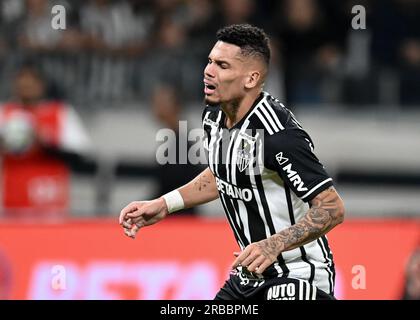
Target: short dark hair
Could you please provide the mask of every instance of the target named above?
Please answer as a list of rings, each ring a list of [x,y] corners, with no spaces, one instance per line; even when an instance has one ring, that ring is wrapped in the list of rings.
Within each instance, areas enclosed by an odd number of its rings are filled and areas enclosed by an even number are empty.
[[[257,27],[253,26],[249,24],[234,24],[222,28],[218,30],[216,36],[217,40],[225,42],[239,46],[243,55],[255,55],[261,57],[268,67],[270,59],[271,54],[269,46],[269,39],[265,32],[261,29]]]

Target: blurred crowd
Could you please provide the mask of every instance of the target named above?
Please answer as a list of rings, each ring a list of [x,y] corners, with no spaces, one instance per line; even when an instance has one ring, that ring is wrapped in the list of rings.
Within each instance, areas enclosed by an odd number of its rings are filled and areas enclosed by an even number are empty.
[[[262,27],[270,35],[272,51],[271,67],[265,89],[286,103],[289,108],[302,107],[318,108],[324,105],[335,107],[410,108],[420,107],[420,0],[412,0],[240,0],[0,0],[0,211],[14,216],[31,212],[57,212],[61,215],[68,213],[70,199],[70,172],[81,172],[95,175],[96,212],[108,212],[113,177],[128,169],[129,176],[150,177],[156,182],[158,194],[163,194],[188,181],[202,169],[191,164],[175,167],[135,163],[139,173],[132,173],[130,162],[117,152],[112,152],[111,160],[92,150],[94,146],[80,116],[106,107],[119,110],[125,106],[143,106],[161,127],[170,128],[175,132],[178,144],[184,133],[178,126],[184,110],[203,101],[203,71],[218,29],[226,25],[246,22]],[[66,11],[59,21],[62,30],[52,23],[60,11],[51,10],[57,4]],[[362,21],[365,15],[359,8],[366,8],[366,24]],[[367,28],[358,29],[354,19]]]
[[[419,0],[346,0],[342,1],[324,0],[91,0],[2,0],[0,15],[0,81],[0,99],[5,99],[10,91],[10,76],[24,63],[31,62],[40,67],[53,84],[49,94],[65,98],[79,105],[101,105],[133,99],[148,99],[156,84],[164,82],[175,86],[185,99],[195,101],[202,98],[202,70],[207,60],[207,55],[213,44],[217,29],[228,24],[248,22],[263,27],[270,35],[274,52],[269,87],[290,104],[319,105],[325,103],[352,105],[385,105],[414,106],[420,104],[420,92],[417,88],[420,81],[420,7]],[[51,8],[55,5],[63,5],[66,10],[66,30],[55,30],[51,25],[52,15]],[[362,5],[366,10],[366,29],[352,30],[352,20],[356,14],[351,12],[354,5]]]

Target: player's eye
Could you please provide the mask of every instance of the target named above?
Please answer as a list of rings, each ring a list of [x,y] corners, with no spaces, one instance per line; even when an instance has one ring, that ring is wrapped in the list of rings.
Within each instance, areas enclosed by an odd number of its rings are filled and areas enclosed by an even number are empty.
[[[229,66],[225,63],[221,63],[218,65],[222,68],[220,69],[227,69],[228,67]]]

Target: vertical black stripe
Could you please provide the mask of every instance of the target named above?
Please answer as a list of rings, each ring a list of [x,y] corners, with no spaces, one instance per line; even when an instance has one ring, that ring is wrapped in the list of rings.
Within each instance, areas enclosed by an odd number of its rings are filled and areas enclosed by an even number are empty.
[[[239,236],[235,230],[235,226],[234,226],[230,216],[228,216],[227,210],[223,201],[222,199],[221,202],[224,209],[225,213],[227,217],[228,223],[229,223],[232,230],[235,238],[238,244],[241,244],[245,246],[245,244],[243,244],[241,238],[240,240]]]
[[[243,231],[238,225],[235,218],[235,214],[233,206],[231,202],[230,203],[230,198],[221,194],[220,196],[223,197],[222,204],[225,210],[226,215],[229,215],[228,219],[231,218],[232,223],[234,226],[233,231],[237,230],[239,236],[242,242],[245,246],[249,245],[250,243],[244,234]],[[251,240],[253,243],[252,239]]]
[[[309,290],[309,283],[307,281],[303,281],[304,287],[303,285],[304,289],[303,292],[303,296],[302,300],[309,300],[306,298],[308,294],[307,294]]]
[[[267,119],[270,124],[271,128],[272,126],[274,130],[273,129],[274,133],[275,133],[281,130],[281,129],[276,122],[275,119],[269,110],[266,104],[263,102],[260,106],[261,113],[263,113],[265,118]],[[266,116],[263,111],[263,109],[267,114]]]
[[[232,162],[234,147],[236,140],[238,136],[237,132],[239,131],[235,130],[230,134],[229,138],[229,142],[227,150],[228,149],[230,144],[230,150],[227,151],[229,151],[227,154],[225,168],[226,168],[226,172],[227,182],[231,184],[232,184]],[[226,167],[227,163],[230,169],[229,172],[229,174],[227,174],[228,170]],[[236,166],[235,165],[234,170],[236,170]]]
[[[265,224],[260,214],[259,206],[256,199],[255,195],[255,191],[259,190],[255,190],[251,180],[251,173],[255,178],[254,172],[250,171],[249,173],[241,174],[244,178],[244,182],[241,183],[241,185],[250,186],[250,190],[252,191],[252,199],[248,202],[244,202],[247,210],[248,218],[248,222],[251,240],[252,243],[258,241],[268,238],[265,229]],[[253,154],[255,159],[257,147],[254,147]],[[250,161],[248,169],[254,164]]]
[[[218,160],[218,171],[219,177],[225,176],[226,174],[224,163],[225,163],[225,157],[223,153],[224,149],[223,151],[224,139],[225,129],[222,129],[220,133],[221,137],[218,147],[219,149],[218,157],[217,162]]]
[[[264,213],[270,232],[271,235],[274,235],[276,232],[274,225],[268,205],[263,186],[261,175],[255,175],[255,179],[257,187],[260,197],[263,208]],[[282,277],[288,277],[290,271],[286,265],[282,253],[280,253],[277,258],[279,265],[283,272]]]
[[[218,159],[216,159],[216,155],[219,148],[218,140],[219,132],[220,131],[218,127],[216,131],[215,129],[215,139],[213,151],[213,159],[212,159],[214,166],[214,172],[217,173],[218,173],[219,165]],[[220,151],[219,152],[220,154]]]
[[[262,127],[266,130],[268,134],[272,135],[272,134],[276,133],[276,131],[272,126],[261,109],[260,106],[259,106],[254,109],[258,112],[255,113],[257,117],[261,123]],[[265,121],[266,124],[265,125],[263,121]],[[272,131],[272,133],[269,132]]]
[[[324,234],[321,238],[322,242],[323,242],[326,249],[328,253],[328,256],[331,262],[331,270],[333,275],[332,280],[332,285],[331,294],[334,295],[335,280],[336,276],[335,265],[333,255],[328,243],[328,241],[325,235]]]
[[[215,131],[215,145],[213,157],[213,161],[215,170],[215,172],[219,172],[220,168],[220,164],[222,164],[219,160],[221,152],[220,151],[220,141],[222,141],[223,137],[223,130],[219,130],[221,129],[221,124],[220,126],[221,121],[219,119],[218,123],[219,125]],[[222,119],[223,117],[223,113],[221,110],[222,114],[220,114],[220,118]],[[216,121],[219,116],[219,113],[216,118]],[[218,156],[218,158],[216,158],[216,153]],[[219,142],[218,141],[221,136],[221,138]],[[218,151],[218,155],[217,153]],[[217,167],[217,171],[216,169]]]
[[[239,225],[242,231],[243,229],[244,231],[244,227],[240,214],[238,202],[236,199],[230,199],[232,203],[236,213],[239,219]]]
[[[214,172],[215,172],[216,167],[216,163],[215,159],[216,151],[218,147],[217,142],[220,125],[216,127],[211,126],[209,137],[209,159],[210,159],[210,150],[212,153],[212,159],[211,159],[213,164],[210,169]],[[222,111],[212,114],[210,114],[208,118],[212,120],[213,122],[218,123],[221,121],[217,121],[219,116]],[[214,131],[214,138],[213,140],[212,138],[212,131]],[[214,143],[210,143],[212,139]],[[209,161],[209,168],[210,166],[210,160]]]
[[[289,187],[286,185],[284,185],[285,192],[286,196],[287,204],[288,206],[289,218],[291,222],[291,225],[293,225],[295,224],[295,220],[294,215],[293,208],[291,200],[290,191]]]
[[[214,156],[215,147],[212,136],[212,130],[211,128],[208,134],[208,165],[213,174],[214,172],[215,174],[213,158]]]
[[[261,176],[259,175],[254,175],[257,188],[257,192],[259,193],[260,198],[263,209],[264,215],[271,234],[272,235],[276,233],[275,229],[269,209],[266,198],[263,185]]]
[[[295,223],[294,213],[291,198],[290,191],[289,187],[286,185],[284,186],[285,190],[288,207],[289,213],[289,217],[292,225],[296,224]],[[300,248],[302,260],[310,265],[311,272],[310,274],[309,283],[312,284],[315,274],[315,268],[314,264],[310,262],[307,258],[306,252],[303,246],[298,247]]]
[[[280,130],[284,130],[284,127],[280,121],[279,117],[276,114],[273,108],[267,100],[262,103],[267,111],[273,119],[273,120],[278,128]]]
[[[247,210],[248,218],[248,222],[251,240],[251,242],[255,242],[260,241],[267,238],[265,230],[265,226],[264,222],[259,214],[258,204],[257,204],[254,193],[252,199],[252,200],[248,202],[244,202],[245,206]]]
[[[313,288],[314,287],[310,284],[308,284],[308,289],[309,295],[308,293],[309,297],[308,300],[312,300]]]
[[[219,153],[218,154],[218,160],[217,158],[218,164],[218,176],[221,177],[226,177],[226,169],[225,165],[227,157],[226,153],[225,155],[226,150],[225,146],[228,141],[229,143],[229,138],[227,142],[226,141],[227,137],[226,136],[226,130],[222,129],[220,133],[219,137],[222,136],[218,144]],[[222,179],[225,180],[225,178]]]
[[[324,263],[326,264],[326,268],[325,268],[328,274],[329,288],[329,292],[332,292],[333,290],[332,277],[332,273],[330,269],[329,260],[327,257],[328,253],[326,252],[325,251],[323,245],[322,246],[321,241],[318,237],[317,242],[318,244],[321,249],[321,251],[325,260]]]

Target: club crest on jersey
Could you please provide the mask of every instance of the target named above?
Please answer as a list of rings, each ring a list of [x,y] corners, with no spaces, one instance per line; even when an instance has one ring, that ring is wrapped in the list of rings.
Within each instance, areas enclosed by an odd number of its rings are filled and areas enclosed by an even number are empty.
[[[251,157],[249,150],[243,149],[239,149],[237,155],[237,166],[240,172],[242,172],[248,167]]]
[[[248,167],[252,157],[251,154],[251,148],[253,145],[254,147],[258,137],[254,137],[244,132],[240,132],[239,135],[242,139],[242,149],[238,149],[237,154],[237,166],[240,172],[242,172]]]

